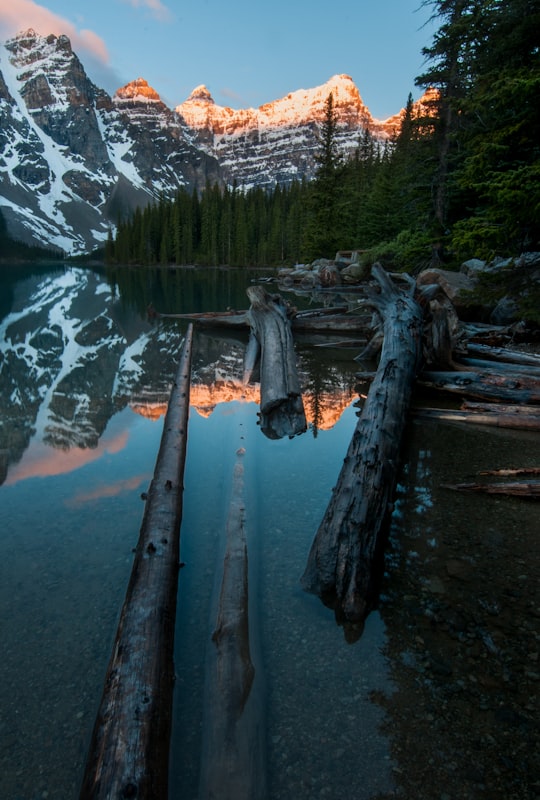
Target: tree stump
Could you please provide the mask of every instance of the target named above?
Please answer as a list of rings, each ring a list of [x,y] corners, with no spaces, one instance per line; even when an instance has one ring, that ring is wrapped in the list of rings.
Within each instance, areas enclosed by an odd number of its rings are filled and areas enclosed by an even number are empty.
[[[269,295],[262,286],[248,287],[247,292],[251,305],[248,314],[251,330],[247,351],[249,355],[249,369],[245,371],[244,378],[245,382],[249,381],[255,362],[254,351],[258,352],[260,359],[260,420],[261,430],[270,438],[276,439],[286,436],[291,437],[304,432],[307,427],[296,363],[296,358],[290,322],[287,316],[286,308],[279,295]]]

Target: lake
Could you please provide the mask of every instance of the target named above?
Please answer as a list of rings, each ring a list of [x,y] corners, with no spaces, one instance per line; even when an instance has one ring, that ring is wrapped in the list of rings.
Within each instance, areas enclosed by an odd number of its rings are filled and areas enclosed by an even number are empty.
[[[244,449],[244,494],[249,561],[250,620],[257,644],[257,679],[262,693],[268,799],[311,798],[370,800],[396,797],[434,800],[478,798],[528,800],[538,791],[538,678],[539,561],[537,505],[517,498],[468,496],[448,491],[442,484],[464,482],[485,469],[538,466],[538,435],[409,419],[378,607],[368,616],[362,635],[351,640],[329,609],[299,587],[310,546],[329,499],[356,423],[359,406],[357,349],[318,346],[322,341],[298,336],[294,342],[309,430],[291,439],[269,440],[258,425],[258,387],[241,381],[247,334],[195,330],[183,513],[175,656],[176,677],[170,763],[170,798],[197,800],[205,738],[205,671],[215,621],[215,597],[223,566],[223,546],[238,449]],[[2,658],[0,665],[0,770],[4,800],[76,799],[144,509],[143,495],[152,477],[168,397],[187,323],[147,318],[149,304],[168,314],[247,307],[246,288],[265,273],[233,270],[151,269],[90,270],[58,264],[40,267],[0,266],[0,509],[3,551],[0,567]],[[287,295],[299,307],[336,303],[336,295]]]

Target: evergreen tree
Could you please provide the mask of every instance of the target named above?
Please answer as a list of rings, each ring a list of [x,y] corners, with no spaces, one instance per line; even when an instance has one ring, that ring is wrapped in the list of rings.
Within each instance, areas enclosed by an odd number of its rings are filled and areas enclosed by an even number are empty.
[[[339,190],[339,183],[342,161],[338,151],[336,138],[337,134],[337,119],[334,107],[333,96],[330,92],[325,105],[325,116],[322,124],[320,138],[320,148],[316,157],[317,167],[316,176],[310,189],[310,215],[308,224],[306,246],[310,257],[324,256],[333,257],[340,244],[340,240],[338,232]]]

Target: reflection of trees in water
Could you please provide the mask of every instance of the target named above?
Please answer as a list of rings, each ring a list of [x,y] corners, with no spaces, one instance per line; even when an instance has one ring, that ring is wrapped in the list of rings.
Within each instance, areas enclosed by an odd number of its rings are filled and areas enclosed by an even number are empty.
[[[327,350],[304,347],[299,354],[299,367],[303,384],[303,398],[307,416],[311,422],[310,426],[315,439],[328,416],[326,410],[334,397],[334,405],[338,400],[343,401],[343,394],[352,399],[355,392],[354,386],[357,382],[354,371],[354,362],[351,355],[350,362],[336,362]]]
[[[107,278],[112,291],[119,293],[121,302],[142,316],[146,316],[148,307],[151,303],[160,313],[190,313],[225,310],[229,308],[245,309],[249,305],[246,294],[246,289],[252,282],[264,274],[259,270],[230,270],[215,268],[128,267],[108,267]]]

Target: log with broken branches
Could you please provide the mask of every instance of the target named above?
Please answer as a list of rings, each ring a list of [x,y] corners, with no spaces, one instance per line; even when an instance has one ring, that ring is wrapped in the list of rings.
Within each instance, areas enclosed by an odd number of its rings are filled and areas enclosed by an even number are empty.
[[[325,604],[334,609],[338,622],[344,623],[347,636],[359,635],[365,618],[375,602],[377,593],[375,568],[385,537],[396,480],[403,432],[413,385],[421,359],[423,312],[413,296],[416,283],[407,276],[402,276],[407,285],[405,290],[399,288],[378,263],[371,269],[381,291],[366,301],[377,310],[383,321],[383,345],[377,372],[371,385],[329,504],[313,541],[301,582],[304,589],[319,596]]]
[[[252,633],[254,626],[250,627],[248,577],[248,555],[245,522],[243,451],[239,450],[234,470],[231,500],[226,532],[226,545],[215,627],[208,651],[205,686],[205,700],[199,794],[200,800],[263,800],[266,796],[265,730],[264,719],[264,690],[259,657],[254,646]]]
[[[292,437],[307,430],[307,425],[296,363],[296,357],[290,323],[287,314],[287,309],[279,295],[269,295],[262,286],[252,286],[246,290],[251,303],[248,315],[251,330],[247,351],[250,355],[249,369],[244,371],[244,381],[249,382],[252,370],[256,362],[254,355],[258,351],[260,360],[260,420],[261,430],[270,438],[276,439],[286,436]]]
[[[105,800],[135,797],[139,800],[166,800],[168,793],[168,761],[174,676],[173,653],[179,562],[180,525],[182,516],[183,478],[186,454],[192,341],[192,328],[190,324],[186,334],[178,369],[171,392],[153,478],[149,489],[130,579],[107,672],[103,694],[92,736],[80,796],[81,800]]]

